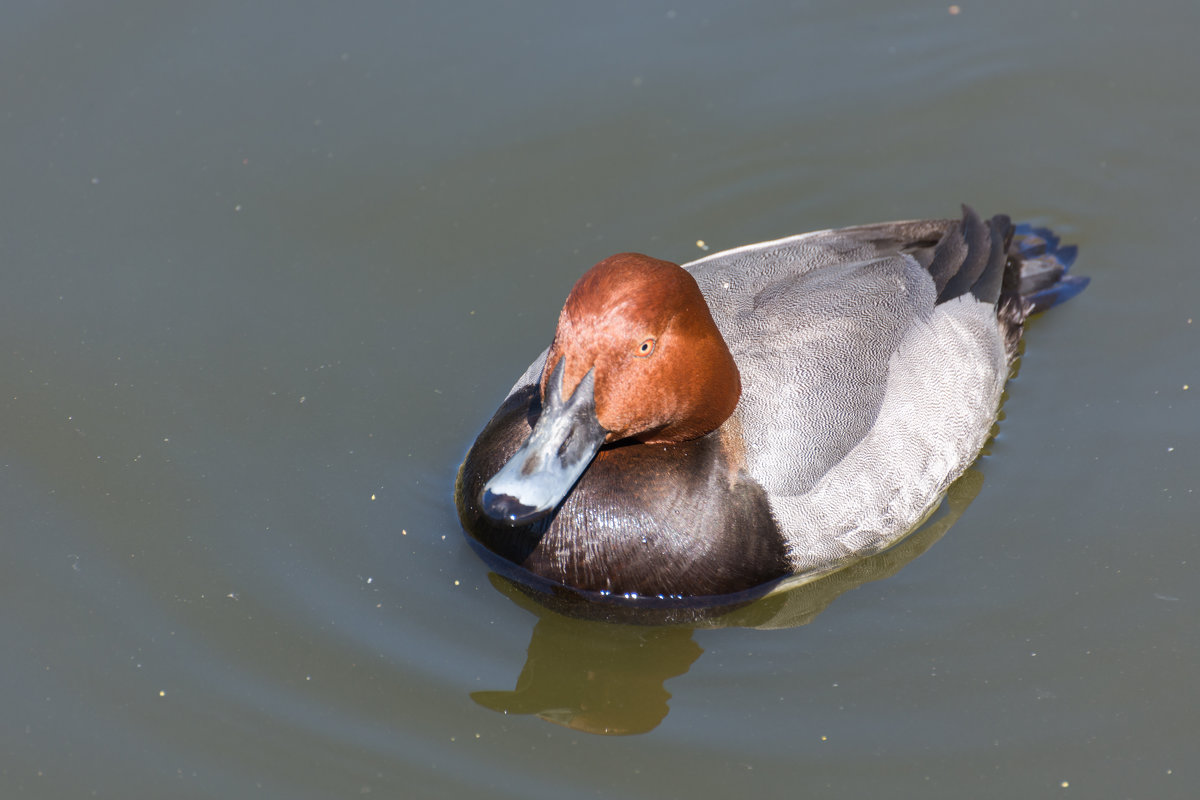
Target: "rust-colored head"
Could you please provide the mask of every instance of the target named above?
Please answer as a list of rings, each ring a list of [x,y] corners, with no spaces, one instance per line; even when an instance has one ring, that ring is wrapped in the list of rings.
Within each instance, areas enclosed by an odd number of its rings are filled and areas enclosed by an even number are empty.
[[[570,397],[579,381],[594,367],[596,417],[608,433],[608,442],[630,437],[649,443],[685,441],[715,430],[733,411],[741,394],[739,372],[693,276],[674,263],[626,252],[603,260],[578,279],[564,305],[541,379],[543,399],[549,377],[559,360],[564,358],[563,397]]]

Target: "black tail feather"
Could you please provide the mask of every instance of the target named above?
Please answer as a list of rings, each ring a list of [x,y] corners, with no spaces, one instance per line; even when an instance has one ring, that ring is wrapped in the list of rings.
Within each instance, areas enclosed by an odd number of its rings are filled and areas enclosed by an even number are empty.
[[[1067,274],[1077,257],[1078,249],[1076,245],[1060,245],[1060,238],[1047,228],[1035,228],[1027,223],[1016,226],[1013,242],[1009,249],[1009,256],[1017,271],[1016,293],[1027,308],[1025,316],[1044,311],[1079,294],[1090,283],[1088,278]]]
[[[1076,245],[1062,245],[1059,236],[1049,229],[1024,223],[1014,226],[1008,216],[998,215],[985,222],[968,206],[964,205],[961,221],[945,221],[945,233],[931,248],[925,242],[908,250],[929,269],[938,292],[937,302],[942,303],[969,293],[981,302],[996,304],[998,316],[1004,325],[1006,346],[1010,358],[1014,358],[1024,322],[1030,315],[1044,311],[1076,295],[1087,286],[1090,279],[1067,274],[1078,254]]]

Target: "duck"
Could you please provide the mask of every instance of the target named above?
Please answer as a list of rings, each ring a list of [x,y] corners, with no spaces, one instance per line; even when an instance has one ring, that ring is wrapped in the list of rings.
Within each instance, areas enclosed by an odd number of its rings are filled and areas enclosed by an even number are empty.
[[[1048,229],[1015,223],[1005,214],[985,219],[965,204],[959,217],[881,223],[812,232],[715,253],[681,266],[634,252],[612,255],[585,272],[569,291],[549,347],[521,375],[463,458],[453,495],[467,539],[488,559],[537,584],[604,597],[694,598],[736,595],[794,577],[820,577],[890,547],[918,527],[940,504],[949,486],[976,461],[993,432],[1006,382],[1013,371],[1026,319],[1082,292],[1089,278],[1068,274],[1078,252]]]

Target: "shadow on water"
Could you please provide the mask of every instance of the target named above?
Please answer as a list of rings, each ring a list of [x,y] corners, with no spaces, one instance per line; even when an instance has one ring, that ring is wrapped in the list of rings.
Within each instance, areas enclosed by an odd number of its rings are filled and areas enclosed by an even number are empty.
[[[605,735],[628,735],[648,732],[660,724],[669,711],[665,680],[685,674],[704,651],[691,637],[696,628],[745,627],[763,629],[793,628],[809,624],[842,593],[893,575],[939,540],[956,522],[981,489],[983,475],[972,468],[949,488],[946,500],[931,519],[895,546],[823,577],[790,579],[772,587],[765,596],[699,609],[672,609],[666,616],[650,607],[622,610],[622,624],[613,624],[610,613],[581,602],[577,597],[534,590],[509,577],[494,573],[488,575],[494,587],[517,605],[538,616],[527,652],[527,659],[512,691],[473,691],[471,697],[482,706],[506,714],[529,714],[576,730]]]

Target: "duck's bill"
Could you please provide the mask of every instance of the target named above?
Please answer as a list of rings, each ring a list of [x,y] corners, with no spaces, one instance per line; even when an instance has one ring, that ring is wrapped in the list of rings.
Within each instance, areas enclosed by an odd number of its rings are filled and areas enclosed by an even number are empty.
[[[543,409],[528,439],[512,457],[485,485],[481,494],[481,504],[485,513],[494,519],[514,525],[528,524],[546,515],[561,503],[586,469],[605,440],[607,432],[599,423],[595,409],[593,371],[589,371],[566,402],[562,397],[562,376],[564,359],[560,358],[549,380]]]
[[[563,359],[559,359],[546,386],[546,398],[529,438],[485,485],[480,497],[482,508],[488,517],[514,525],[523,525],[537,521],[558,507],[592,461],[608,433],[596,417],[594,369],[589,369],[566,402],[563,398]]]

